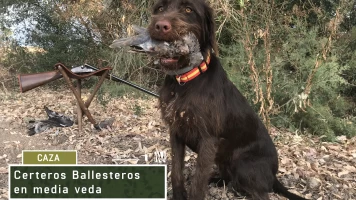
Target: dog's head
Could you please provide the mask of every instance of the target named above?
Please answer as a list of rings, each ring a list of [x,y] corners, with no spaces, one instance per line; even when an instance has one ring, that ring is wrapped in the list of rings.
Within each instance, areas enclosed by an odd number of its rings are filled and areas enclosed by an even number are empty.
[[[169,42],[182,39],[183,36],[191,32],[198,38],[201,50],[203,54],[212,49],[216,52],[215,26],[212,9],[209,6],[204,0],[159,0],[153,7],[151,24],[147,27],[152,39]],[[177,63],[177,59],[164,59],[164,64],[169,65]]]

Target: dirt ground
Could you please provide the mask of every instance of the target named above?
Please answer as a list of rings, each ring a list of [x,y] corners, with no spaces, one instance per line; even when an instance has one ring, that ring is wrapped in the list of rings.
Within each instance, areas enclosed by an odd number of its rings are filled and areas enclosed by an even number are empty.
[[[145,163],[149,164],[156,163],[153,154],[157,152],[167,152],[168,176],[168,197],[170,198],[172,194],[170,179],[170,162],[171,158],[169,146],[167,128],[160,119],[160,113],[157,107],[157,99],[151,98],[140,99],[127,97],[109,99],[105,107],[95,100],[90,107],[91,112],[97,121],[115,117],[115,121],[111,128],[99,132],[95,131],[92,125],[84,118],[84,132],[78,133],[77,125],[66,128],[55,128],[33,136],[27,136],[27,122],[31,119],[47,119],[43,107],[47,106],[52,110],[63,113],[71,117],[75,117],[75,102],[72,94],[66,89],[55,92],[48,89],[37,88],[21,95],[18,91],[10,91],[0,86],[0,199],[8,199],[8,164],[21,164],[21,150],[49,150],[58,149],[78,150],[78,164],[126,164]],[[292,191],[310,199],[356,199],[356,138],[348,139],[340,136],[336,143],[321,142],[320,138],[308,136],[272,129],[271,134],[279,152],[280,166],[278,176],[282,183]],[[208,200],[219,199],[245,199],[245,197],[237,195],[229,185],[219,188],[210,183],[209,188]],[[195,160],[197,155],[187,149],[185,169],[186,184],[189,185],[191,178],[194,173]],[[286,199],[275,194],[270,194],[271,199]],[[147,153],[149,161],[143,159]],[[124,161],[120,159],[133,159]]]

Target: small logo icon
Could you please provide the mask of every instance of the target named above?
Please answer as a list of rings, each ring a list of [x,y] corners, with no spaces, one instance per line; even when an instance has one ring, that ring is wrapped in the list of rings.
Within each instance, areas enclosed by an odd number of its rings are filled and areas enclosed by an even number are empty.
[[[166,152],[164,151],[155,151],[153,155],[154,155],[154,162],[157,163],[166,163],[167,157]],[[149,160],[149,155],[147,154],[144,155],[145,159],[145,162],[148,162]]]
[[[166,157],[166,152],[164,151],[156,151],[154,152],[155,158],[155,162],[158,163],[166,163],[167,155]]]

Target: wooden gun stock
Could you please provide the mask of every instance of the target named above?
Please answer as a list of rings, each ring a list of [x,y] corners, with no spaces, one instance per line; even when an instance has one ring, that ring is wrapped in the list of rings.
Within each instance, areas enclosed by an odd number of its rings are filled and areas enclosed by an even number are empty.
[[[18,75],[18,79],[20,87],[21,92],[23,93],[37,87],[53,81],[58,79],[62,77],[62,75],[59,70],[54,70],[56,71],[45,72],[41,73],[27,74]]]

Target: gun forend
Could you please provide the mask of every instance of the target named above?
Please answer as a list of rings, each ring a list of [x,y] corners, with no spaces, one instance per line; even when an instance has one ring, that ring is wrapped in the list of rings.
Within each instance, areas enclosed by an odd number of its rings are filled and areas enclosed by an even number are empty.
[[[23,93],[30,90],[35,88],[53,81],[58,79],[62,77],[62,75],[59,70],[57,70],[53,71],[40,73],[26,74],[22,74],[18,75],[18,79],[21,92]]]

